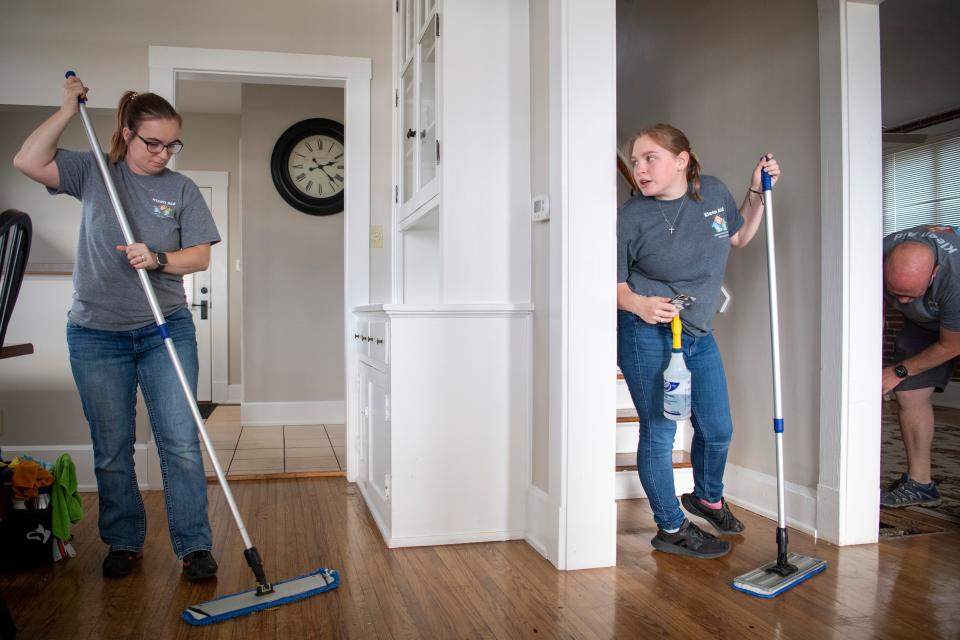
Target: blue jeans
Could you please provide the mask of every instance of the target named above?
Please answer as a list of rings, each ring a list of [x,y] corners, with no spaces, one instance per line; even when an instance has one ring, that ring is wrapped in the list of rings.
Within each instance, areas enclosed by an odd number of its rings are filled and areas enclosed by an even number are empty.
[[[195,550],[211,549],[211,533],[207,512],[207,492],[197,430],[191,411],[156,324],[129,331],[104,331],[84,328],[68,320],[67,337],[72,370],[91,433],[99,497],[99,527],[102,540],[113,550],[141,551],[145,542],[146,516],[134,468],[136,393],[139,384],[147,407],[160,459],[169,529],[174,550],[180,558]],[[167,324],[188,381],[196,394],[198,362],[194,324],[189,310],[184,308],[166,317]]]
[[[672,344],[670,325],[649,325],[633,313],[618,309],[618,362],[640,418],[640,431],[637,455],[638,472],[658,525],[665,529],[675,529],[683,523],[684,516],[676,496],[672,464],[672,452],[677,424],[663,416],[663,371],[669,363]],[[695,495],[711,502],[719,501],[723,495],[723,475],[733,428],[730,413],[726,381],[721,355],[712,334],[696,336],[683,333],[682,347],[687,367],[691,371],[692,413],[691,420],[694,430],[691,452]]]

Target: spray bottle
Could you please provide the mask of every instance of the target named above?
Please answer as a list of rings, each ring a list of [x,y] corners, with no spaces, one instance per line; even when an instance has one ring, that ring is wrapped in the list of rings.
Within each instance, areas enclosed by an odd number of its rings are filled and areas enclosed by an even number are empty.
[[[673,341],[670,361],[663,373],[664,385],[664,416],[668,419],[675,421],[687,420],[691,414],[691,374],[686,365],[682,350],[681,334],[683,329],[679,314],[671,320],[671,326]]]

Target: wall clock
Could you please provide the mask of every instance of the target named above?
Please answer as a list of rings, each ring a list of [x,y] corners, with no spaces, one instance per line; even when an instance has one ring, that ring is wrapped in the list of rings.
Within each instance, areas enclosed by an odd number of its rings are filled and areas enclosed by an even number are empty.
[[[271,172],[274,184],[282,198],[295,209],[311,215],[329,215],[342,212],[344,203],[344,130],[342,124],[326,118],[311,118],[299,122],[289,127],[278,139],[274,146],[271,158]]]

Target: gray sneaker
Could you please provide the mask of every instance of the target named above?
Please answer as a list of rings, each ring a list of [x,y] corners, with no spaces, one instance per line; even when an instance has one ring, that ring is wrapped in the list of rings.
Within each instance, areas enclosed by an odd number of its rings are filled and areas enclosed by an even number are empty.
[[[881,496],[881,506],[896,508],[915,506],[935,507],[941,505],[941,497],[935,483],[921,484],[910,478],[905,472],[901,478],[894,482]]]

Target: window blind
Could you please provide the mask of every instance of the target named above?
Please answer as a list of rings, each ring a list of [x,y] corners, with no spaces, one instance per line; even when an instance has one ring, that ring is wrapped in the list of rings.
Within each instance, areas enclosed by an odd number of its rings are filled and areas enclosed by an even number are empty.
[[[883,235],[922,224],[937,224],[960,226],[960,135],[924,144],[920,146],[888,154],[883,157]]]

